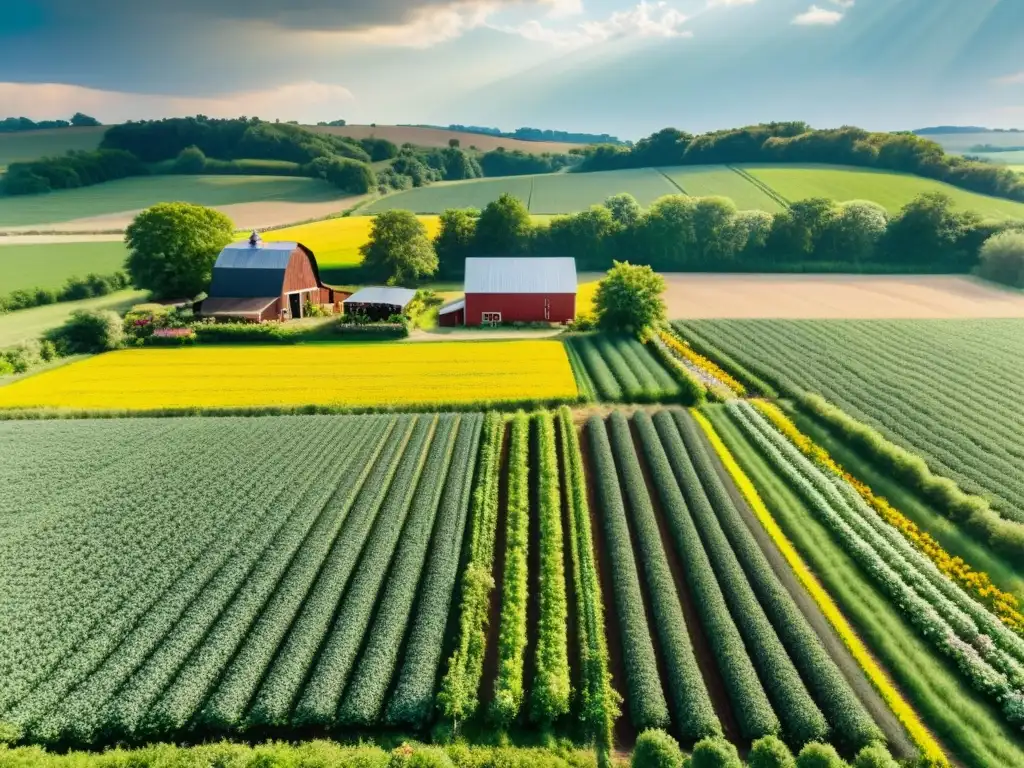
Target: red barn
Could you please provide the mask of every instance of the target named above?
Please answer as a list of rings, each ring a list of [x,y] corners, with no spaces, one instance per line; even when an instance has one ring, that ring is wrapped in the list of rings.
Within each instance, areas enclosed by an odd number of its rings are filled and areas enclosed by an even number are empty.
[[[314,254],[311,250],[296,242],[265,242],[254,232],[248,240],[230,244],[219,255],[214,265],[211,285],[207,298],[197,306],[197,312],[202,316],[224,319],[257,321],[294,319],[304,316],[306,304],[333,304],[349,295],[322,284]]]
[[[466,258],[464,322],[467,326],[521,322],[568,322],[574,319],[577,282],[574,258],[517,257],[513,258]]]

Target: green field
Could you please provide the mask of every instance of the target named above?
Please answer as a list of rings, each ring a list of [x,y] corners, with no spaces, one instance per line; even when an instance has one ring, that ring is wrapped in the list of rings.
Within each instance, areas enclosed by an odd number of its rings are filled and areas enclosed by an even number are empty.
[[[37,159],[44,156],[61,155],[70,150],[93,150],[97,148],[107,127],[96,127],[56,129],[36,131],[0,133],[0,170],[12,163]]]
[[[1000,320],[817,320],[813,321],[763,320],[688,321],[678,324],[685,334],[692,331],[759,375],[784,381],[790,388],[818,393],[853,417],[880,429],[888,438],[925,457],[935,473],[955,479],[965,490],[990,497],[1002,514],[1024,523],[1024,476],[1020,471],[1020,459],[1024,454],[1024,434],[1019,417],[1024,396],[1024,320]]]
[[[791,202],[812,197],[825,197],[841,201],[856,200],[869,200],[879,203],[893,214],[919,194],[938,191],[949,195],[958,207],[965,210],[973,210],[986,217],[1024,219],[1024,203],[972,193],[944,183],[911,175],[862,168],[816,165],[751,165],[744,168],[756,179],[775,190],[782,197]]]
[[[63,324],[74,311],[81,309],[112,309],[116,311],[124,311],[134,304],[141,302],[148,295],[143,291],[126,290],[113,293],[106,296],[78,301],[60,303],[27,309],[0,315],[0,349],[38,338],[47,331]]]
[[[169,176],[127,178],[90,187],[30,196],[0,197],[0,227],[27,227],[52,224],[139,210],[159,202],[182,201],[212,206],[254,202],[320,202],[340,198],[338,191],[324,182],[307,178],[260,176]]]
[[[371,214],[393,209],[408,209],[420,214],[440,213],[451,207],[484,207],[503,193],[510,193],[523,200],[533,214],[564,214],[576,212],[603,201],[612,194],[629,192],[645,207],[663,195],[684,193],[694,196],[720,195],[732,198],[741,210],[781,211],[784,202],[822,196],[841,201],[860,199],[874,200],[894,213],[917,195],[925,192],[941,191],[951,196],[959,208],[975,210],[987,217],[1024,219],[1024,204],[968,192],[946,184],[915,176],[843,166],[744,165],[740,166],[699,166],[656,169],[641,169],[588,173],[572,173],[474,180],[433,185],[390,195],[364,208],[361,212]]]
[[[39,288],[58,289],[71,277],[83,277],[90,273],[108,275],[123,268],[127,253],[124,243],[120,241],[102,242],[82,242],[18,245],[4,245],[0,240],[0,295],[14,290]]]

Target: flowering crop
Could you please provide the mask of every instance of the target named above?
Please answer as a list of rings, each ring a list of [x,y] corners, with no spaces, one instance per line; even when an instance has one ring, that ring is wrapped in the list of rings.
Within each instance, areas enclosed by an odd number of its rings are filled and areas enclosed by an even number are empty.
[[[735,395],[743,396],[747,393],[745,387],[711,360],[697,353],[687,344],[679,340],[674,334],[663,329],[658,331],[658,336],[675,356],[693,366],[698,374],[710,384],[716,384],[723,385]]]
[[[298,407],[306,405],[361,408],[519,401],[574,400],[579,395],[563,345],[559,341],[534,340],[528,341],[339,343],[289,346],[213,346],[173,349],[133,349],[104,354],[14,383],[0,390],[0,408],[50,407],[54,408],[148,410],[165,408]]]

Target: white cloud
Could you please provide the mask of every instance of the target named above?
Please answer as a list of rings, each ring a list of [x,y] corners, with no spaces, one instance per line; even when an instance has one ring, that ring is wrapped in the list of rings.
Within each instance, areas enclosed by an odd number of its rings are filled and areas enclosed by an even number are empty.
[[[1024,84],[1024,71],[1011,74],[993,79],[995,83],[1001,85],[1020,85]]]
[[[841,12],[822,8],[816,5],[812,5],[807,11],[796,16],[792,21],[793,24],[804,26],[831,26],[836,24],[842,20],[845,15]]]
[[[708,7],[726,7],[748,5],[755,4],[758,0],[708,0]]]
[[[830,0],[833,4],[838,6],[844,9],[849,9],[855,5],[856,0]]]
[[[0,83],[0,102],[10,114],[24,115],[33,119],[52,119],[52,115],[69,114],[79,111],[90,114],[107,123],[200,113],[213,117],[257,116],[264,119],[301,120],[312,122],[337,118],[341,109],[355,102],[352,93],[345,87],[311,81],[306,81],[263,90],[241,91],[215,97],[181,97],[102,90],[57,83],[34,84],[16,83]]]
[[[515,27],[495,27],[496,29],[521,36],[528,40],[545,43],[561,47],[574,48],[626,37],[647,38],[676,38],[693,36],[690,31],[683,28],[689,17],[661,2],[651,3],[642,1],[630,10],[616,12],[604,20],[582,22],[570,29],[555,29],[532,20]]]

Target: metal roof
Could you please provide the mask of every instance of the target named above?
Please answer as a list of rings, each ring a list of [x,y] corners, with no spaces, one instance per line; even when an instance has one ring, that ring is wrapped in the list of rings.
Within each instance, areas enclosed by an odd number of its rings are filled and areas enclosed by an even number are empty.
[[[479,294],[527,294],[542,293],[575,294],[577,290],[575,259],[566,257],[538,257],[482,258],[472,257],[466,259],[465,280],[465,292]]]
[[[298,247],[296,242],[261,242],[255,246],[246,241],[229,244],[222,251],[214,264],[211,287],[208,294],[212,297],[240,298],[281,295],[285,274],[292,252]]]
[[[227,268],[286,269],[291,254],[299,245],[295,242],[265,242],[261,241],[259,245],[254,247],[247,241],[241,241],[227,245],[219,255],[214,266]]]
[[[342,304],[381,304],[398,306],[403,308],[411,302],[417,292],[413,289],[379,286],[370,286],[361,289],[344,300]]]
[[[232,298],[226,297],[209,297],[202,302],[200,313],[205,316],[239,316],[258,315],[278,299],[275,295],[270,297]]]
[[[444,306],[439,310],[438,315],[444,315],[453,313],[465,308],[465,298],[462,298]]]

